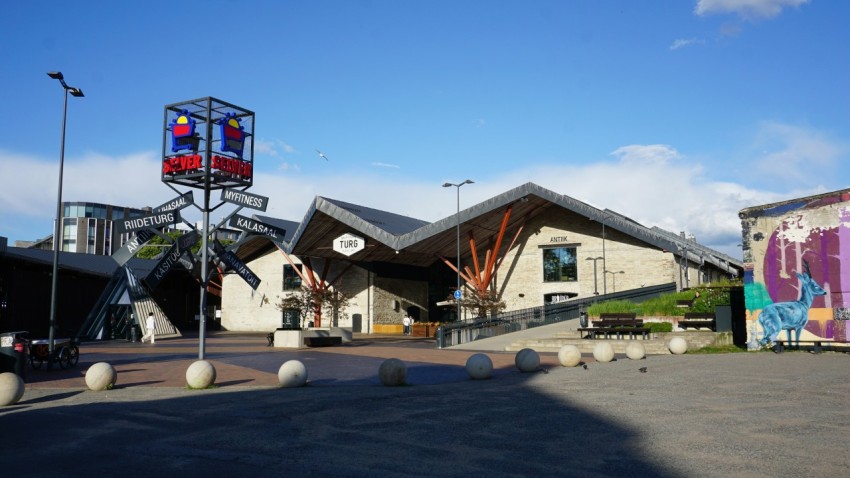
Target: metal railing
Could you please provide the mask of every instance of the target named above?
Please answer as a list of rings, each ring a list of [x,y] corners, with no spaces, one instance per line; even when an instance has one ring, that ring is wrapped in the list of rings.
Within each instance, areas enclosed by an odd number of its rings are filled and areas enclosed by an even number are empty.
[[[665,284],[618,292],[592,297],[577,299],[525,309],[505,312],[492,316],[446,324],[439,327],[436,334],[436,348],[443,348],[470,342],[475,340],[493,337],[578,318],[592,303],[614,300],[630,300],[638,303],[668,293],[676,291],[676,283]]]

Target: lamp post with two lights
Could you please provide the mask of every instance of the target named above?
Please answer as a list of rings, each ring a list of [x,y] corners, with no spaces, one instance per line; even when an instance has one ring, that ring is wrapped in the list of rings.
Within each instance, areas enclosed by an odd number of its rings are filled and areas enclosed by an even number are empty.
[[[457,287],[454,296],[457,303],[457,320],[461,321],[461,300],[462,296],[461,287],[460,260],[460,232],[459,201],[459,197],[460,187],[466,184],[472,184],[475,182],[467,178],[465,181],[456,184],[447,182],[442,185],[442,187],[456,187],[457,191],[456,227],[457,235],[457,254],[456,258],[457,270]]]
[[[47,73],[49,77],[59,81],[63,88],[64,92],[63,111],[60,150],[59,171],[56,216],[53,239],[54,252],[53,256],[51,293],[48,342],[49,352],[52,356],[55,346],[55,332],[56,326],[59,252],[63,242],[62,229],[63,222],[62,213],[62,195],[64,160],[65,137],[68,94],[77,97],[85,97],[81,89],[67,85],[61,72],[56,71]]]

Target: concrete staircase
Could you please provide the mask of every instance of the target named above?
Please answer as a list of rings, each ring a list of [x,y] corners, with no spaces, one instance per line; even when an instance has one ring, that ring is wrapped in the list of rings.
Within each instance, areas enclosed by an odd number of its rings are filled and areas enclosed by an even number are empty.
[[[611,344],[615,353],[624,354],[629,343],[636,340],[644,345],[647,355],[670,354],[667,344],[672,337],[683,337],[688,343],[688,350],[695,350],[710,345],[727,343],[731,338],[724,334],[720,334],[708,331],[686,331],[651,334],[650,338],[645,340],[640,338],[619,340],[613,339],[583,339],[578,331],[567,331],[559,332],[547,337],[526,338],[515,341],[506,347],[505,351],[518,351],[524,348],[530,348],[538,352],[558,352],[563,345],[576,345],[582,354],[592,354],[594,348],[598,342],[605,341]]]

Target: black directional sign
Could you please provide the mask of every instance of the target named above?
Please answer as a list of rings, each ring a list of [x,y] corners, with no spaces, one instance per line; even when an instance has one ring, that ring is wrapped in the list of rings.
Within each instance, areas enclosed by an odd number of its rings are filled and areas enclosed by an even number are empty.
[[[148,215],[131,218],[121,219],[117,221],[118,225],[118,231],[122,233],[152,228],[160,228],[180,222],[181,218],[178,210],[173,211],[159,212]]]
[[[176,242],[160,260],[155,267],[144,280],[146,284],[151,291],[156,289],[159,284],[167,275],[174,266],[179,263],[179,259],[184,252],[180,250]]]
[[[169,250],[167,254],[161,258],[154,269],[148,275],[144,280],[150,290],[154,290],[162,280],[176,265],[181,263],[180,259],[200,238],[200,234],[193,230],[179,237]]]
[[[193,192],[190,191],[161,205],[153,209],[153,212],[157,213],[176,210],[180,210],[193,204],[194,202]]]
[[[266,211],[269,199],[266,197],[253,194],[242,191],[230,189],[222,189],[221,200],[227,202],[262,211]]]
[[[229,221],[229,226],[248,232],[267,236],[273,240],[279,242],[283,242],[286,231],[277,227],[239,215],[233,215]]]
[[[157,234],[148,229],[144,229],[138,231],[133,239],[129,241],[120,249],[112,254],[112,258],[117,262],[119,266],[123,266],[128,261],[137,253],[139,249],[153,237]]]
[[[216,241],[215,246],[216,253],[221,261],[227,266],[228,270],[231,270],[237,273],[247,283],[255,290],[259,287],[261,280],[231,251],[225,250],[221,244]]]

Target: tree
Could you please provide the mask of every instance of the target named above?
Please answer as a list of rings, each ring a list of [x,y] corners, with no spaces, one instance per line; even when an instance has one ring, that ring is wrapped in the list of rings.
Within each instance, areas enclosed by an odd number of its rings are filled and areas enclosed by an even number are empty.
[[[460,300],[461,307],[465,309],[476,311],[476,317],[485,317],[495,315],[503,311],[506,307],[506,303],[502,300],[500,296],[496,291],[488,289],[482,293],[476,290],[472,294],[466,295]],[[451,296],[447,300],[452,301],[455,299]]]
[[[280,311],[293,310],[297,310],[302,323],[306,322],[310,316],[318,327],[319,326],[323,315],[333,316],[334,313],[340,314],[344,312],[351,300],[344,294],[335,289],[326,288],[317,290],[303,285],[297,291],[289,294],[279,300],[274,306]]]

